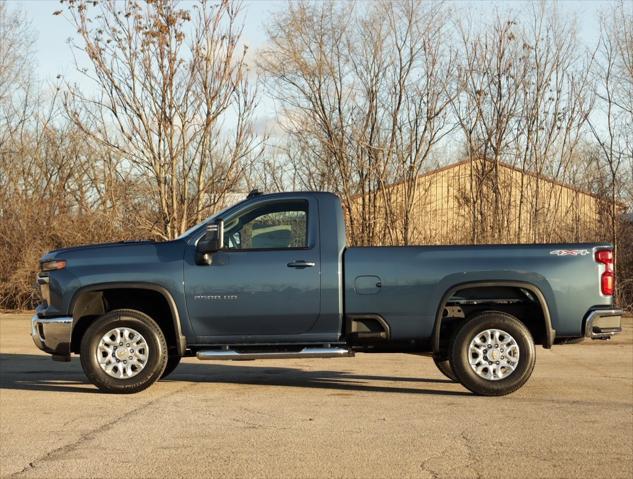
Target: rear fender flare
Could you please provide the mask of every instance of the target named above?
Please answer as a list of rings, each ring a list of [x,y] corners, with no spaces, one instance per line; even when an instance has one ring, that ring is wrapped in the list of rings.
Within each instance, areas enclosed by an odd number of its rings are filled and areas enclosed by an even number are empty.
[[[440,332],[444,309],[449,299],[458,291],[466,288],[501,287],[513,287],[525,289],[532,293],[539,303],[543,313],[545,324],[545,338],[543,347],[547,349],[551,348],[554,342],[556,332],[552,326],[552,321],[549,306],[541,290],[533,284],[519,281],[478,281],[461,283],[453,286],[444,293],[437,309],[434,325],[432,340],[432,350],[434,355],[440,351]]]

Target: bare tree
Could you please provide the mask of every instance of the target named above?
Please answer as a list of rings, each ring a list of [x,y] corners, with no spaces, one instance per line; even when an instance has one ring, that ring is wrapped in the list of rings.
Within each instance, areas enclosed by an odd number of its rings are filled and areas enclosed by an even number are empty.
[[[28,276],[31,271],[28,259],[28,245],[20,242],[24,238],[21,234],[24,221],[20,211],[21,204],[19,193],[31,187],[27,182],[21,181],[20,171],[29,169],[29,164],[23,160],[34,139],[29,130],[37,119],[37,98],[34,98],[34,85],[33,72],[29,64],[34,36],[29,24],[24,14],[16,10],[10,11],[7,4],[3,2],[0,6],[0,263],[0,307],[21,307],[30,303],[31,290]]]
[[[631,262],[631,237],[624,242],[620,241],[620,231],[624,226],[622,218],[624,211],[623,202],[633,177],[629,175],[633,168],[633,8],[627,2],[621,2],[604,15],[601,21],[602,30],[597,51],[596,73],[597,86],[596,91],[598,110],[595,115],[589,118],[589,127],[598,147],[598,153],[596,164],[604,180],[602,189],[607,199],[607,224],[610,240],[615,246],[615,262],[617,266],[621,256],[627,256]],[[633,285],[627,283],[627,293],[621,292],[630,296]],[[628,265],[629,272],[632,265]],[[621,246],[625,251],[620,251]]]
[[[522,17],[527,19],[522,26],[515,14],[498,15],[490,25],[476,27],[461,21],[457,26],[462,48],[458,89],[459,93],[453,102],[454,111],[463,135],[467,157],[471,162],[471,179],[463,199],[469,211],[473,242],[492,242],[506,239],[509,231],[514,231],[515,241],[543,241],[547,236],[547,210],[555,200],[548,192],[540,192],[541,178],[561,179],[568,169],[581,138],[582,128],[591,105],[588,95],[590,84],[588,76],[589,66],[580,54],[573,24],[563,24],[553,5],[542,1]],[[518,167],[522,172],[519,185],[500,176],[499,169],[501,164]],[[536,180],[527,182],[528,175],[535,175]],[[529,206],[529,214],[524,214],[525,206]]]
[[[466,156],[470,161],[470,181],[464,200],[470,212],[471,238],[473,242],[486,242],[499,238],[508,221],[504,214],[507,210],[501,203],[502,199],[499,172],[499,163],[507,158],[517,134],[516,124],[519,116],[521,79],[526,74],[520,42],[517,37],[517,23],[511,16],[503,18],[498,15],[491,25],[473,32],[473,24],[458,22],[458,32],[463,52],[459,67],[459,93],[453,102],[454,111],[465,140]]]
[[[3,149],[9,139],[17,134],[34,114],[33,83],[33,71],[30,64],[33,49],[34,35],[24,14],[17,10],[9,11],[7,4],[3,2],[0,5],[0,156],[4,162],[7,158]],[[0,170],[0,183],[2,179]]]
[[[282,123],[290,139],[287,147],[297,166],[297,173],[306,186],[333,190],[340,194],[346,210],[351,242],[358,244],[409,243],[412,237],[411,218],[418,185],[417,178],[423,167],[428,164],[433,148],[451,130],[448,121],[448,85],[452,72],[452,51],[448,48],[445,19],[448,12],[442,4],[417,1],[378,2],[365,11],[360,11],[354,4],[316,3],[289,3],[286,13],[275,19],[269,30],[270,47],[264,52],[260,65],[267,76],[271,92],[282,105]],[[405,188],[393,189],[391,184],[401,182]]]
[[[355,166],[348,155],[346,132],[349,112],[351,108],[351,95],[347,84],[350,74],[349,58],[345,56],[348,23],[347,19],[354,9],[351,5],[338,6],[331,2],[315,4],[289,2],[286,13],[275,18],[268,31],[270,48],[263,52],[260,66],[269,80],[270,91],[281,104],[281,121],[284,129],[291,139],[290,147],[299,179],[304,187],[330,189],[339,193],[348,211],[352,206],[353,198],[356,193],[354,173]],[[365,225],[352,216],[349,222],[351,240],[365,236]]]
[[[516,150],[519,154],[521,172],[533,172],[536,176],[533,187],[527,189],[523,180],[520,189],[520,200],[517,209],[516,232],[518,241],[524,236],[523,214],[527,192],[530,205],[525,219],[531,233],[526,239],[535,242],[541,242],[551,238],[556,241],[556,226],[548,219],[552,210],[557,210],[561,200],[552,190],[542,190],[543,178],[569,182],[571,172],[576,165],[587,116],[593,107],[590,91],[592,87],[590,75],[592,58],[584,53],[577,40],[574,20],[561,20],[555,4],[542,2],[532,7],[528,25],[522,31],[527,68],[521,87],[521,120]]]
[[[96,85],[97,95],[90,95],[69,84],[65,99],[66,110],[72,122],[96,143],[107,147],[123,157],[139,178],[149,178],[148,191],[157,207],[155,219],[150,217],[146,229],[150,234],[167,239],[174,238],[221,203],[226,193],[240,187],[245,166],[259,155],[261,142],[252,131],[252,117],[255,106],[255,89],[249,80],[248,67],[245,61],[246,47],[240,44],[239,4],[226,1],[216,4],[201,0],[190,9],[181,9],[177,1],[159,0],[145,4],[131,0],[123,2],[106,1],[91,9],[92,2],[62,0],[66,5],[66,17],[77,27],[81,43],[74,46],[89,57],[90,69],[83,69],[77,60],[78,70]]]

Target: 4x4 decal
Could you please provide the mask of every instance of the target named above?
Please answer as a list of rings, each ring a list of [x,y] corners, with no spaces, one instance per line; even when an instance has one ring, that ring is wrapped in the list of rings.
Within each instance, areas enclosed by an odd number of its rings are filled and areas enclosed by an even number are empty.
[[[563,256],[583,256],[591,254],[590,250],[584,249],[580,249],[570,250],[558,249],[560,250],[556,250],[550,251],[550,255]]]

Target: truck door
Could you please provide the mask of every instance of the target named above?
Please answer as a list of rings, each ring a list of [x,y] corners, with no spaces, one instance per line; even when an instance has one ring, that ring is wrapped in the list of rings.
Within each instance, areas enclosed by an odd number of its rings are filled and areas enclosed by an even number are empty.
[[[255,340],[257,336],[293,336],[308,332],[318,319],[320,311],[320,264],[317,209],[316,201],[311,199],[292,199],[284,198],[257,203],[224,219],[224,249],[214,254],[211,265],[198,265],[193,260],[194,252],[189,250],[185,263],[185,290],[189,315],[196,336],[209,338],[222,336],[224,341]]]

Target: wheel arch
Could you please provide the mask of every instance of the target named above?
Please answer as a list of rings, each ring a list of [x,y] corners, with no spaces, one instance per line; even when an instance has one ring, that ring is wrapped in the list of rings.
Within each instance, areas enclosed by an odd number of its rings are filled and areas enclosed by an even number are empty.
[[[440,343],[441,329],[445,309],[449,301],[457,292],[467,289],[508,287],[527,290],[535,297],[542,312],[545,331],[543,342],[543,347],[547,349],[551,348],[554,342],[556,332],[553,328],[550,308],[544,295],[540,288],[532,283],[521,281],[497,280],[489,280],[485,281],[473,281],[461,283],[452,286],[443,294],[437,309],[434,323],[432,341],[432,351],[434,355],[439,354],[441,349]]]
[[[84,331],[95,316],[107,312],[103,300],[104,295],[114,290],[127,291],[138,293],[145,291],[158,295],[163,299],[168,308],[170,317],[169,325],[174,338],[174,346],[180,356],[184,355],[186,350],[186,337],[182,334],[181,320],[175,300],[167,289],[154,283],[138,282],[112,282],[108,283],[98,283],[82,287],[75,292],[71,300],[69,310],[73,318],[71,348],[75,349],[75,333]],[[160,327],[167,327],[166,323]]]

